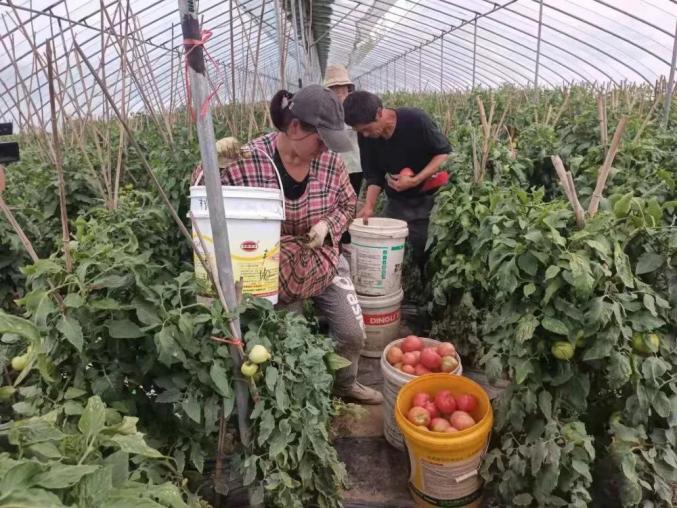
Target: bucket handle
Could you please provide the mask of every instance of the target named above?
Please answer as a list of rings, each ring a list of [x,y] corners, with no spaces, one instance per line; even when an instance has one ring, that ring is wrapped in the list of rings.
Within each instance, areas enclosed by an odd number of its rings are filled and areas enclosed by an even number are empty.
[[[246,145],[241,147],[241,151],[248,152],[257,151],[265,156],[269,160],[273,167],[276,175],[279,187],[280,193],[281,198],[280,199],[282,207],[283,215],[282,220],[286,220],[286,206],[282,181],[280,173],[275,163],[271,157],[264,151],[256,147],[252,147],[251,145]],[[202,180],[204,176],[204,172],[201,168],[193,185],[199,185]]]

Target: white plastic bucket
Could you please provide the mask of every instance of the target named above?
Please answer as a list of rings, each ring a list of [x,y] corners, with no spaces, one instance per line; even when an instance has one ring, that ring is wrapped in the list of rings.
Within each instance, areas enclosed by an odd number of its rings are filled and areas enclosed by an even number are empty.
[[[396,346],[400,346],[404,339],[399,339],[392,342],[385,347],[381,356],[381,366],[384,382],[383,388],[384,404],[384,438],[394,447],[401,450],[405,450],[405,446],[404,439],[396,422],[395,417],[395,407],[397,396],[401,387],[408,382],[418,377],[418,376],[407,374],[394,368],[387,360],[387,355],[390,348]],[[442,342],[428,338],[421,338],[425,347],[436,346]],[[463,371],[460,357],[456,354],[458,365],[457,369],[449,374],[452,375],[462,375]]]
[[[365,326],[366,338],[361,354],[366,357],[379,358],[387,345],[399,336],[399,332],[401,317],[400,307],[405,293],[401,289],[395,293],[383,296],[369,296],[357,295],[361,307]]]
[[[243,280],[243,292],[257,297],[266,298],[274,304],[278,302],[280,245],[281,223],[284,219],[284,210],[283,197],[280,190],[267,188],[249,187],[223,186],[222,189],[231,257],[235,281]],[[214,248],[206,194],[206,186],[191,186],[190,191],[190,208],[207,251],[206,256],[215,271]],[[204,296],[214,296],[207,274],[196,254],[194,260],[195,272]],[[197,231],[193,231],[193,241],[198,252],[203,253]]]
[[[394,219],[382,218],[370,218],[366,226],[362,219],[356,219],[349,227],[352,251],[351,260],[351,273],[357,293],[370,296],[381,296],[393,294],[401,289],[401,277],[404,258],[405,241],[408,235],[408,230],[406,222]]]

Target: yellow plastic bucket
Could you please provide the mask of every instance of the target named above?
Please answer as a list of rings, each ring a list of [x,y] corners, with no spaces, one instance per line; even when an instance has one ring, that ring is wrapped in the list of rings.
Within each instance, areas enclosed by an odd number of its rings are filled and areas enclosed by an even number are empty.
[[[416,505],[423,508],[440,507],[480,507],[482,498],[482,481],[479,473],[482,457],[486,451],[493,423],[493,412],[488,395],[481,386],[471,380],[461,376],[450,376],[446,374],[429,374],[414,379],[402,387],[396,400],[395,417],[408,449],[411,467],[409,487]],[[451,434],[436,433],[418,428],[406,418],[406,414],[411,406],[413,398],[417,392],[427,392],[433,396],[443,389],[450,390],[455,396],[465,393],[474,395],[478,401],[478,406],[471,414],[477,423],[473,427]]]

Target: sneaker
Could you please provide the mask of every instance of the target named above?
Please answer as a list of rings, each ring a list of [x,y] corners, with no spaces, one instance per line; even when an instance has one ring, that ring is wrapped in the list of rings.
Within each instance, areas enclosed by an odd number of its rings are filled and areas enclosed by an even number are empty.
[[[383,396],[381,392],[361,384],[362,383],[355,382],[349,389],[345,390],[337,391],[336,395],[342,399],[368,405],[377,405],[383,403]]]

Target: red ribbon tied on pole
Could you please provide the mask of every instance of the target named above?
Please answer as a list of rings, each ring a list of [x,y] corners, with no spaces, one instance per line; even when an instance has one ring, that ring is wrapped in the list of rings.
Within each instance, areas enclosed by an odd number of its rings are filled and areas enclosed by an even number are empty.
[[[198,47],[202,47],[205,54],[210,62],[218,69],[218,66],[207,50],[205,44],[212,37],[213,32],[209,30],[203,30],[200,35],[200,39],[184,39],[183,44],[190,47],[186,52],[184,56],[184,65],[185,83],[187,95],[188,109],[192,119],[195,123],[196,119],[192,104],[192,95],[188,69],[189,67],[188,57],[193,50]],[[209,94],[200,107],[200,117],[203,118],[207,113],[210,102],[217,93],[223,82],[220,82],[213,91]],[[206,65],[204,71],[206,75]]]

